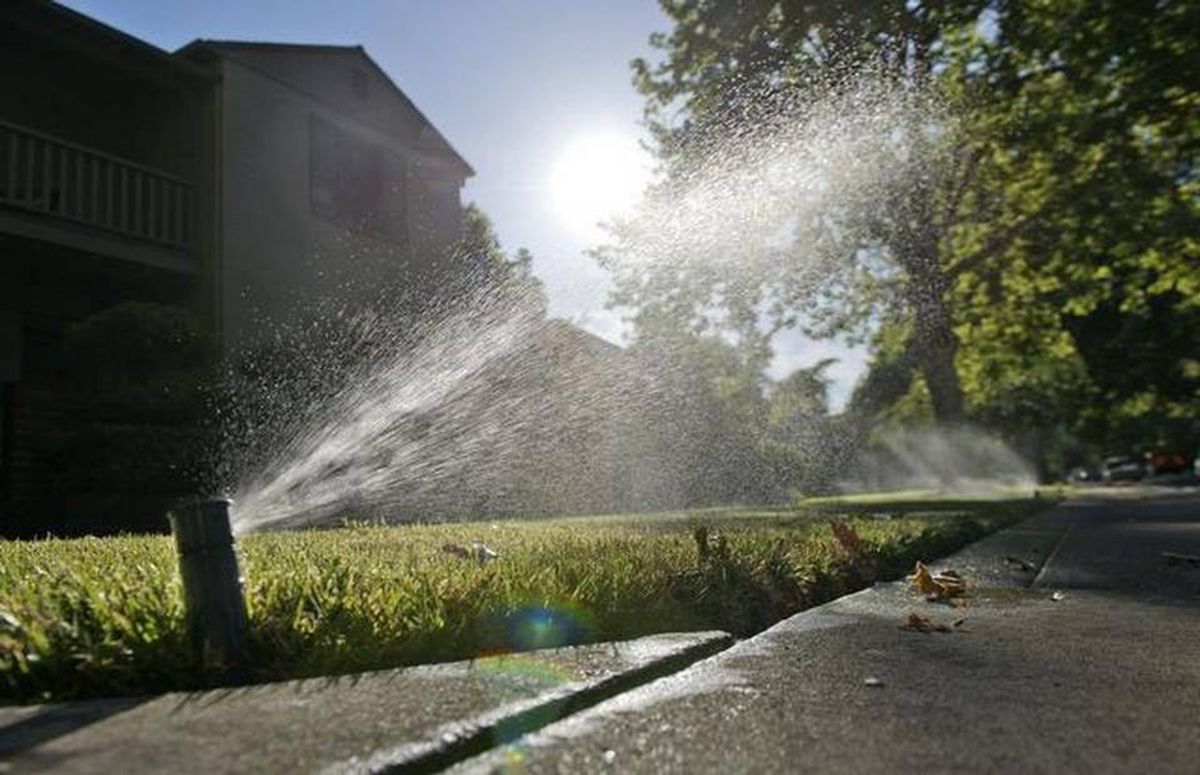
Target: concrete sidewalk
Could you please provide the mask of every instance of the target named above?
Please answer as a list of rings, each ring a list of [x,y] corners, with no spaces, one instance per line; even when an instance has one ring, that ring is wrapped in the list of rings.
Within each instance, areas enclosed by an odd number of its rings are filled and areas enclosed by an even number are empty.
[[[453,663],[191,693],[172,693],[143,700],[129,699],[0,708],[0,772],[149,773],[370,772],[395,768],[429,772],[503,743],[620,692],[683,667],[730,644],[730,636],[719,632],[658,635],[629,641],[541,651]]]
[[[1200,772],[1200,566],[1162,554],[1200,555],[1200,499],[1140,499],[1127,494],[1120,500],[1073,501],[972,546],[937,565],[961,571],[973,585],[966,609],[927,602],[901,584],[884,584],[801,614],[694,666],[612,699],[504,747],[457,765],[465,773],[517,766],[521,772],[899,772]],[[911,612],[948,625],[963,619],[950,633],[921,633],[900,628]]]

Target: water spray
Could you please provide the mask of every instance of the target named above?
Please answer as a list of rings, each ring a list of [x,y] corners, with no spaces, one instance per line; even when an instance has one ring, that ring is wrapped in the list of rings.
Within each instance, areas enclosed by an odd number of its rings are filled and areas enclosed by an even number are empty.
[[[229,510],[231,503],[230,499],[215,497],[196,497],[179,502],[168,513],[177,548],[185,599],[188,640],[205,666],[227,668],[242,664],[247,618],[237,560],[234,550]]]
[[[497,289],[488,281],[417,319],[398,322],[388,314],[348,314],[336,298],[310,322],[302,316],[276,330],[284,364],[256,363],[231,379],[232,402],[217,481],[237,498],[235,533],[333,523],[345,514],[398,521],[417,515],[462,516],[485,504],[499,512],[594,510],[585,495],[567,495],[577,463],[611,472],[615,482],[595,489],[621,493],[621,505],[669,503],[683,492],[686,462],[667,451],[679,448],[675,426],[658,442],[656,424],[648,421],[679,371],[692,369],[687,360],[659,362],[649,375],[638,361],[604,353],[552,329],[522,285]],[[616,267],[655,273],[649,288],[692,278],[758,315],[813,308],[811,322],[821,322],[859,272],[878,273],[878,252],[850,247],[876,244],[882,209],[905,221],[914,183],[933,174],[932,142],[909,143],[897,127],[949,127],[938,103],[869,76],[840,85],[834,96],[814,101],[806,88],[770,97],[751,124],[736,124],[682,159],[679,173],[655,185],[643,203],[620,221],[620,249],[604,255]],[[797,441],[809,454],[838,454],[843,445],[814,432]],[[567,444],[579,424],[605,441],[582,450]]]

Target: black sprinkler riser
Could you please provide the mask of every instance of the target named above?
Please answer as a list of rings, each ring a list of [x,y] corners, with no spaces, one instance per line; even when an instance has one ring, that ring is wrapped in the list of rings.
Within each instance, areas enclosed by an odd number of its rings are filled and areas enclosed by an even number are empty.
[[[235,553],[229,512],[231,501],[223,497],[190,498],[175,505],[168,514],[177,549],[185,599],[188,635],[194,651],[205,665],[211,667],[236,667],[243,662],[247,618],[237,558]]]

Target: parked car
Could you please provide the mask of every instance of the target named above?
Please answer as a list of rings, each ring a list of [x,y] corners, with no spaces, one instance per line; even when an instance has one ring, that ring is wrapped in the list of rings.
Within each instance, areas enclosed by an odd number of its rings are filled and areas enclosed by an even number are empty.
[[[1140,457],[1125,455],[1127,456],[1116,456],[1105,458],[1101,467],[1102,480],[1108,483],[1140,481],[1146,476],[1148,469],[1145,459]]]
[[[1067,482],[1073,484],[1085,484],[1091,482],[1097,482],[1102,480],[1101,471],[1092,467],[1079,466],[1070,470],[1067,475]]]
[[[1156,449],[1149,455],[1149,466],[1151,475],[1168,474],[1181,474],[1192,473],[1193,463],[1189,455],[1179,450]]]

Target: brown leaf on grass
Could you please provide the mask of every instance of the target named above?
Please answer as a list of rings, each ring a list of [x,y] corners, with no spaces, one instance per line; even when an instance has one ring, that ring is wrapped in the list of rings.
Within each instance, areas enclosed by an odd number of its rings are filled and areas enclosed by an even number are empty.
[[[954,631],[951,627],[941,623],[935,622],[929,618],[915,613],[909,613],[905,624],[901,625],[901,629],[925,633],[928,634],[936,632],[941,633],[949,633]],[[960,620],[954,624],[954,628],[960,626],[963,620]]]
[[[952,570],[947,570],[934,574],[922,563],[918,560],[912,574],[908,578],[908,582],[913,586],[930,601],[938,601],[965,595],[966,589],[966,582],[958,573]]]
[[[464,559],[473,559],[483,564],[499,558],[499,554],[481,542],[475,540],[469,548],[453,542],[446,542],[441,548],[442,552]]]
[[[864,548],[860,537],[855,529],[845,521],[830,520],[829,525],[837,541],[847,553],[856,558],[863,556]]]

